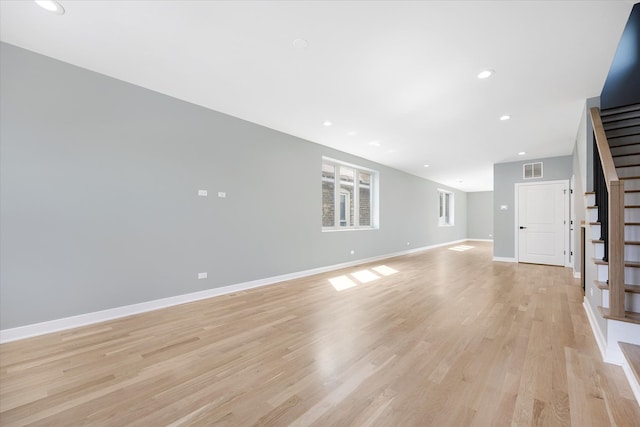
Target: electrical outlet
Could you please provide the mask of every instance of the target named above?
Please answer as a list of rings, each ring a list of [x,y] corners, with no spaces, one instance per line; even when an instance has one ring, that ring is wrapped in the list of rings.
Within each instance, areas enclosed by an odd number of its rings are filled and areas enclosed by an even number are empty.
[[[593,288],[593,286],[590,290],[591,297],[593,297],[594,293]]]
[[[198,279],[206,279],[207,277],[207,272],[201,272],[203,273],[198,273]]]
[[[355,254],[355,250],[351,250],[350,253],[351,255]]]
[[[226,192],[218,192],[218,197],[221,198],[226,198]]]
[[[205,197],[207,197],[208,193],[207,190],[198,190],[198,196]]]
[[[407,242],[406,245],[409,246],[410,246],[410,242]]]

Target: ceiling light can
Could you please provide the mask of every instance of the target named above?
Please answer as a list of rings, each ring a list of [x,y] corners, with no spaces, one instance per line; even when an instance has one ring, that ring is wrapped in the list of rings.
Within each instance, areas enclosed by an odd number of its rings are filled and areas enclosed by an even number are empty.
[[[486,69],[478,73],[477,78],[480,79],[486,79],[492,76],[496,72],[492,69]]]
[[[65,13],[65,9],[63,7],[58,1],[52,0],[35,0],[35,3],[43,9],[51,13],[61,15]]]
[[[302,38],[296,38],[292,43],[295,48],[299,49],[303,49],[307,48],[309,44],[308,41]]]

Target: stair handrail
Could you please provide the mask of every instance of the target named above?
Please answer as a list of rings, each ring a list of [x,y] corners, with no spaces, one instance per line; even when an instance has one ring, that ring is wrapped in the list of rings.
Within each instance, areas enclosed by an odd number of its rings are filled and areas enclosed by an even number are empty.
[[[609,312],[611,316],[625,318],[625,312],[624,243],[624,181],[619,178],[615,166],[598,107],[592,107],[590,111],[594,134],[608,193],[608,241],[604,244],[608,245]]]
[[[620,181],[615,166],[605,131],[599,111],[599,108],[595,107],[590,108],[590,113],[597,147],[599,152],[608,191],[611,191],[610,184],[612,182]]]

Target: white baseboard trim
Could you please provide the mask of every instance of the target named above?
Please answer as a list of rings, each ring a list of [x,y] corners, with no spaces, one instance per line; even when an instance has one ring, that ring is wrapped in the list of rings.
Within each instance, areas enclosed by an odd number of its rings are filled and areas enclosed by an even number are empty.
[[[502,262],[516,263],[517,262],[515,258],[503,257],[495,257],[494,255],[493,260],[493,261]]]
[[[626,359],[625,359],[621,366],[636,400],[639,406],[640,404],[640,383],[631,369]]]
[[[454,241],[427,246],[363,259],[276,276],[180,295],[94,312],[23,326],[8,329],[0,330],[0,344],[89,325],[182,304],[236,292],[242,291],[317,274],[404,255],[425,251],[448,245],[458,244],[468,240],[462,239]]]
[[[486,242],[493,242],[493,239],[484,239],[468,238],[467,241],[471,241]]]
[[[585,298],[583,301],[583,306],[593,333],[595,339],[601,354],[603,361],[607,361],[607,353],[606,355],[607,344],[606,340],[598,327],[596,317]]]
[[[585,299],[583,305],[597,344],[604,362],[616,365],[621,366],[636,400],[640,406],[640,385],[618,345],[618,338],[615,336],[620,333],[617,331],[611,331],[612,327],[610,319],[607,322],[608,336],[611,335],[609,339],[613,345],[609,346],[600,329],[598,328],[596,319],[591,307]]]

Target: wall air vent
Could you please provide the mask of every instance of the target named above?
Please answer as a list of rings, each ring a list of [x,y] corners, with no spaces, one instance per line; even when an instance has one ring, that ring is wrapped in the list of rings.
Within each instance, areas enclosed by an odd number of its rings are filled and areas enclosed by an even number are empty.
[[[543,162],[538,162],[536,163],[529,163],[523,165],[523,178],[526,179],[543,178]]]

